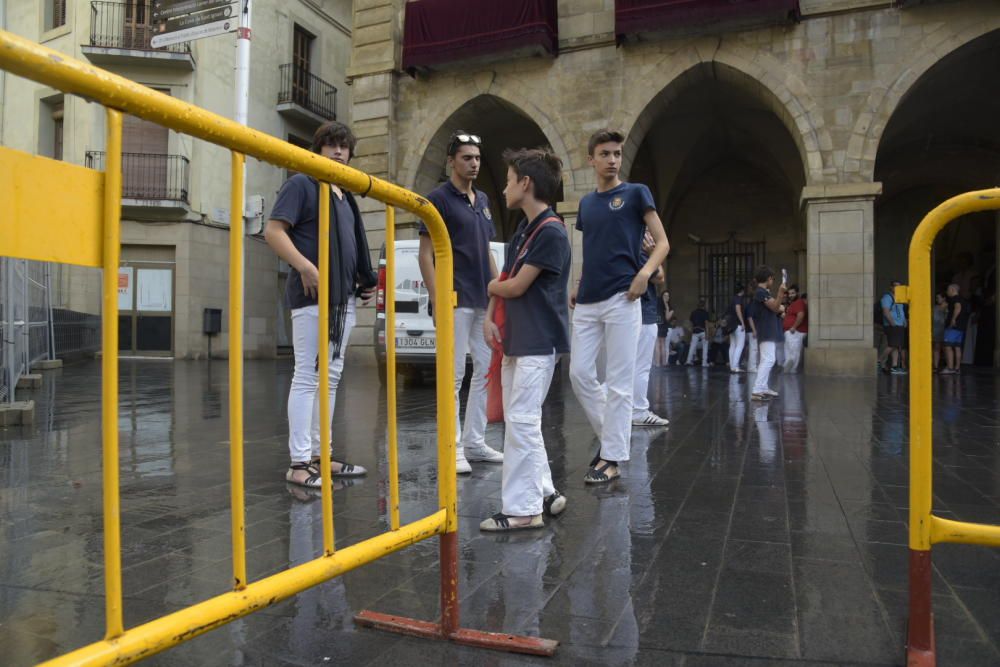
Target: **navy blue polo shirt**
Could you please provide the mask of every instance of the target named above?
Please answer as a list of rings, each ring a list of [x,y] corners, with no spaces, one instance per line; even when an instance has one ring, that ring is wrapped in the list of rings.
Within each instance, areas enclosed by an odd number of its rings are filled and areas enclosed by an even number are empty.
[[[287,180],[279,190],[269,219],[283,221],[289,225],[288,235],[297,250],[318,268],[318,182],[305,174],[297,174]],[[355,216],[347,197],[340,199],[331,190],[331,227],[338,235],[343,255],[343,261],[339,267],[343,279],[353,293],[356,284],[358,243],[355,232]],[[317,304],[317,299],[305,296],[299,272],[291,266],[286,284],[285,296],[287,307],[294,309]],[[331,271],[338,271],[338,258],[334,256],[331,243]]]
[[[559,221],[552,221],[545,225],[531,242],[522,264],[539,268],[541,272],[522,296],[505,300],[506,321],[502,337],[504,354],[508,356],[548,355],[554,353],[568,353],[570,349],[567,283],[571,265],[571,249],[565,226]],[[526,219],[521,222],[508,248],[503,269],[509,273],[521,248],[540,222],[555,215],[550,207],[529,223]]]
[[[458,307],[469,308],[486,308],[488,304],[487,286],[492,279],[489,244],[496,234],[486,193],[475,189],[475,204],[470,202],[469,197],[448,180],[430,193],[426,198],[437,208],[447,227],[452,244],[454,267],[454,288],[457,293]],[[421,224],[419,234],[429,235],[426,225]]]
[[[692,324],[692,328],[695,333],[704,332],[706,329],[706,325],[710,318],[710,314],[705,310],[701,308],[698,308],[691,312],[690,319]]]
[[[646,291],[641,298],[642,322],[643,325],[656,324],[659,322],[659,316],[657,304],[658,299],[656,285],[651,283]]]
[[[754,321],[758,342],[780,342],[784,340],[782,324],[780,316],[768,308],[765,302],[772,298],[768,289],[758,287],[755,292],[754,300],[751,307],[751,316]]]
[[[643,184],[623,183],[609,191],[588,193],[580,202],[576,227],[583,232],[583,272],[577,295],[577,303],[597,303],[627,291],[636,275],[642,267],[640,260],[642,241],[646,228],[644,217],[647,211],[656,209],[649,187]]]

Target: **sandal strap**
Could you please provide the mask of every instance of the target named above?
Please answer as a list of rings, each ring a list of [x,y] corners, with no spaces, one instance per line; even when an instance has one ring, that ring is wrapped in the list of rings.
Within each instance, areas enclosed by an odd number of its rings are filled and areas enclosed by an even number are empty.
[[[310,485],[321,479],[321,472],[310,462],[299,462],[290,464],[290,469],[295,470],[303,470],[310,473],[309,477],[305,480],[306,485]]]
[[[617,464],[614,462],[606,462],[601,467],[591,467],[588,476],[592,479],[602,481],[608,480],[611,478],[604,472],[613,465]]]
[[[556,489],[553,493],[543,499],[543,507],[545,511],[550,513],[551,507],[555,500],[563,495]]]
[[[491,517],[496,524],[500,527],[506,529],[510,527],[509,516],[501,512],[498,512]]]

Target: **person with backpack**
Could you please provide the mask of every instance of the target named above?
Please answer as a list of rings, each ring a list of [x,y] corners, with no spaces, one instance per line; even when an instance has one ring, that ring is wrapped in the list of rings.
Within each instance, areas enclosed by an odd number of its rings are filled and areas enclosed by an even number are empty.
[[[899,375],[906,374],[906,359],[907,323],[904,305],[894,301],[893,290],[902,283],[897,280],[891,280],[888,291],[880,298],[880,304],[887,343],[887,364],[882,367],[883,372]]]
[[[519,209],[525,214],[509,246],[501,276],[488,284],[489,303],[484,328],[486,344],[503,349],[501,376],[504,408],[505,434],[501,495],[502,510],[481,522],[480,529],[489,532],[503,532],[544,527],[543,512],[555,517],[565,509],[567,499],[554,488],[541,428],[542,406],[549,389],[558,355],[569,353],[570,343],[567,283],[571,266],[571,249],[564,223],[552,210],[561,180],[562,163],[553,153],[539,149],[506,150],[502,156],[508,166],[507,183],[503,193],[509,210]],[[502,332],[492,318],[503,300],[504,324]]]

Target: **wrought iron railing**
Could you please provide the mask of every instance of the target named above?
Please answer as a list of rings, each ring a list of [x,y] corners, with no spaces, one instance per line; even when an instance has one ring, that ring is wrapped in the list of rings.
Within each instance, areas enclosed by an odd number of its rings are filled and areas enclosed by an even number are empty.
[[[189,203],[189,158],[179,155],[136,153],[122,153],[122,167],[123,199],[170,200]],[[86,156],[86,166],[98,170],[105,170],[105,151],[87,151]]]
[[[290,63],[279,66],[280,76],[280,84],[278,100],[278,104],[292,103],[302,107],[328,120],[336,120],[336,102],[337,90],[334,86],[314,75],[302,67]]]
[[[161,51],[175,53],[190,53],[190,44],[185,42],[156,49],[151,46],[150,40],[156,33],[156,27],[152,19],[152,10],[151,3],[145,0],[128,0],[124,2],[113,2],[101,0],[96,0],[91,3],[91,34],[90,45],[99,47],[136,50]]]

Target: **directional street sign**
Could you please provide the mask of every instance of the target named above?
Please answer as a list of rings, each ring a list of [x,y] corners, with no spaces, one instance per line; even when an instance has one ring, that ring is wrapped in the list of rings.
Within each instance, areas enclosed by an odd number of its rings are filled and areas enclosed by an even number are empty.
[[[156,33],[151,40],[151,45],[155,48],[236,31],[239,25],[240,0],[227,0],[223,2],[219,0],[154,0],[154,29]],[[156,11],[160,12],[158,19]]]
[[[226,6],[232,4],[234,0],[152,0],[152,18],[155,23],[171,18]]]

